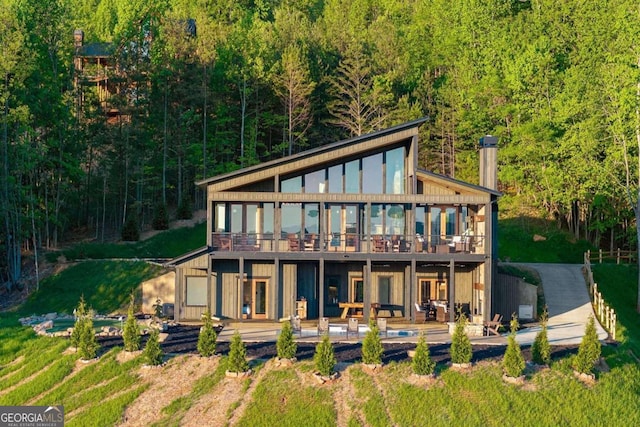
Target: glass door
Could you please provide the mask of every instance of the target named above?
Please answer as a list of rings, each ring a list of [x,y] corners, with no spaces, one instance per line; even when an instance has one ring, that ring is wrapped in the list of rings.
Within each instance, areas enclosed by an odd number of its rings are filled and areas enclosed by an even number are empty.
[[[242,317],[244,319],[266,319],[267,315],[267,305],[268,281],[261,279],[255,280],[245,280],[243,284],[243,294]]]

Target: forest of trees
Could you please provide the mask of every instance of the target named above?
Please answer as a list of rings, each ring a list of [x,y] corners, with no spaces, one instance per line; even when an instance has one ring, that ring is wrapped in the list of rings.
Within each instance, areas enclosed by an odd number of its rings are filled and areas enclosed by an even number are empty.
[[[639,210],[640,88],[640,10],[637,1],[468,0],[0,0],[0,138],[2,166],[0,173],[0,282],[12,287],[20,276],[23,250],[57,247],[78,231],[99,241],[120,238],[125,223],[139,229],[158,221],[159,211],[183,217],[205,204],[193,181],[425,116],[430,120],[422,128],[420,167],[457,178],[477,183],[477,140],[486,133],[500,137],[499,176],[503,213],[544,216],[595,244],[636,248]],[[107,103],[120,114],[107,118],[103,103],[91,86],[74,84],[74,30],[84,31],[84,43],[109,43],[114,66],[108,78],[115,91]]]

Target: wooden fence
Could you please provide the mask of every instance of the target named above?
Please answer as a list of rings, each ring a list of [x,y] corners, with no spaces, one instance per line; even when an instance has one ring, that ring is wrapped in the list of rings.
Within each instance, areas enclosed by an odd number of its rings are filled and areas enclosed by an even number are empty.
[[[615,341],[616,335],[617,316],[613,308],[607,305],[598,289],[598,287],[593,278],[593,274],[591,268],[590,253],[589,251],[584,254],[584,264],[585,272],[589,286],[589,291],[594,310],[599,321],[604,328],[609,331],[611,336]]]
[[[608,251],[604,251],[600,249],[596,252],[592,253],[589,249],[587,252],[587,257],[590,262],[596,262],[601,264],[604,262],[611,262],[615,260],[616,264],[621,264],[621,262],[631,263],[637,261],[637,251],[622,250],[619,248],[616,250]]]

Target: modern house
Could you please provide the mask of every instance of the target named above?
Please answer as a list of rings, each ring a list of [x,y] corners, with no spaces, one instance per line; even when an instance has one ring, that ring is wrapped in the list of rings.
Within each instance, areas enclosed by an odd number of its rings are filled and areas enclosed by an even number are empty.
[[[492,283],[495,277],[497,206],[496,173],[497,139],[489,136],[480,139],[480,185],[471,184],[417,168],[418,131],[425,118],[380,131],[333,143],[283,158],[197,182],[207,193],[207,245],[167,263],[176,271],[175,320],[199,320],[207,307],[214,316],[230,319],[278,319],[294,315],[309,318],[358,316],[368,320],[370,316],[397,317],[413,321],[424,311],[441,321],[451,321],[459,308],[479,322],[492,316]]]

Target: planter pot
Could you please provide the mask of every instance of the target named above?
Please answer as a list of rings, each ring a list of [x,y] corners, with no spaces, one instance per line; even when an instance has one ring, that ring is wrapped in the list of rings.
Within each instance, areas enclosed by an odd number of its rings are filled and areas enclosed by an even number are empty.
[[[576,371],[574,371],[574,376],[579,380],[586,384],[591,384],[595,383],[595,375],[593,374],[583,373]]]
[[[297,360],[295,357],[290,359],[286,358],[280,358],[276,357],[275,362],[275,366],[280,367],[289,367],[293,365]]]
[[[236,372],[228,371],[229,370],[225,371],[225,376],[231,378],[245,378],[250,376],[252,372],[253,371],[249,370],[244,372]]]
[[[412,376],[420,380],[432,380],[436,378],[436,374],[434,373],[424,375],[413,373]]]
[[[362,363],[363,370],[364,370],[371,373],[376,373],[381,371],[383,366],[382,364],[370,364]]]
[[[325,376],[319,373],[320,372],[315,372],[314,374],[313,372],[313,377],[319,385],[320,384],[326,384],[324,383],[335,381],[338,377],[339,376],[338,372],[334,372],[330,375],[329,376]]]
[[[461,370],[461,371],[470,369],[472,367],[472,363],[470,362],[468,363],[451,363],[451,368],[455,370]]]
[[[506,382],[512,384],[516,384],[520,385],[524,384],[525,380],[525,375],[523,375],[516,377],[508,376],[507,374],[503,374],[502,379]]]

